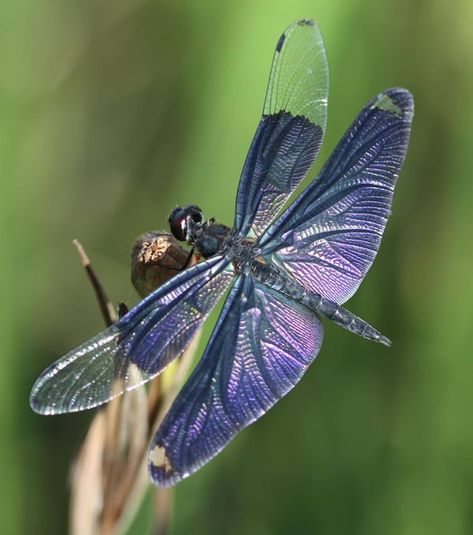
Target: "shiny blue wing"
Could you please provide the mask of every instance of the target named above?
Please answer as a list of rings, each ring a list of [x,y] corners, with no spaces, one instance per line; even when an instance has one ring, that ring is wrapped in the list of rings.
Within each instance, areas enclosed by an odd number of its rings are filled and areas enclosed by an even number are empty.
[[[242,235],[258,236],[273,220],[289,196],[305,176],[312,165],[320,148],[326,127],[328,86],[328,67],[325,49],[320,31],[313,21],[301,20],[289,27],[279,39],[274,57],[262,117],[247,156],[240,180],[236,202],[235,230]]]
[[[346,133],[319,175],[301,195],[261,238],[259,244],[262,253],[284,268],[301,284],[308,289],[338,303],[343,303],[354,294],[373,262],[379,247],[391,207],[395,185],[407,152],[413,115],[413,97],[406,89],[390,89],[380,94],[369,102]]]
[[[45,370],[37,380],[31,392],[30,403],[35,411],[42,414],[57,414],[78,411],[98,406],[126,391],[133,389],[154,377],[184,350],[234,277],[228,267],[228,261],[218,257],[213,258],[182,272],[147,297],[115,324],[61,358]]]
[[[323,327],[317,316],[304,306],[267,287],[261,285],[248,276],[241,275],[237,280],[226,302],[201,360],[180,393],[160,426],[150,446],[149,459],[149,470],[155,484],[163,486],[172,485],[191,474],[217,454],[238,432],[260,417],[291,389],[300,379],[319,351],[323,337]]]

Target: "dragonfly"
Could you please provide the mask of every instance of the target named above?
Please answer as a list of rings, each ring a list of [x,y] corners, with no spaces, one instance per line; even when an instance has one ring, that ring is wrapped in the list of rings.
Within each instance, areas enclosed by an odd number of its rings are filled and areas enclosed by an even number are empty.
[[[342,306],[356,291],[375,259],[390,212],[397,178],[406,157],[413,115],[413,96],[403,88],[389,89],[372,98],[357,116],[317,176],[289,207],[283,206],[311,168],[321,147],[327,122],[328,62],[321,32],[313,20],[300,20],[288,27],[277,42],[261,118],[243,167],[236,196],[236,212],[233,228],[204,217],[202,210],[193,204],[173,209],[168,221],[174,237],[190,245],[202,261],[183,270],[144,299],[117,322],[50,365],[35,382],[29,401],[34,411],[49,415],[74,412],[96,407],[153,379],[183,352],[224,293],[228,294],[203,354],[158,429],[149,447],[148,466],[152,481],[159,486],[174,485],[200,468],[222,450],[241,430],[262,416],[297,384],[321,349],[324,331],[322,321],[328,320],[362,337],[389,346],[391,341],[375,328]]]

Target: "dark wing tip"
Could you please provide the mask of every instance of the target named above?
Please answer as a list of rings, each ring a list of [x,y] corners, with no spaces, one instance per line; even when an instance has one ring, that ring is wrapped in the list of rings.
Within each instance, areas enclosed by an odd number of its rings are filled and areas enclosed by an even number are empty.
[[[148,471],[154,485],[161,487],[170,487],[179,483],[194,473],[216,455],[222,448],[215,451],[208,457],[190,463],[185,461],[183,465],[181,460],[173,459],[166,446],[162,441],[156,442],[152,441],[148,454]]]
[[[165,446],[159,443],[154,445],[152,445],[149,451],[148,458],[148,467],[151,478],[155,484],[162,487],[175,485],[181,478],[176,473],[171,461],[168,456]]]
[[[276,48],[276,52],[280,52],[288,36],[296,26],[300,26],[315,27],[316,25],[315,21],[311,19],[301,19],[294,23],[288,27],[280,37],[277,43]]]
[[[277,43],[276,47],[276,51],[279,52],[281,51],[283,45],[286,38],[286,34],[284,32],[280,37]]]
[[[401,88],[392,88],[379,93],[373,100],[371,106],[372,109],[379,109],[397,115],[411,122],[414,111],[414,99],[412,94],[407,89]]]
[[[315,21],[312,19],[301,19],[297,21],[297,24],[300,26],[308,26],[312,27],[315,26]]]

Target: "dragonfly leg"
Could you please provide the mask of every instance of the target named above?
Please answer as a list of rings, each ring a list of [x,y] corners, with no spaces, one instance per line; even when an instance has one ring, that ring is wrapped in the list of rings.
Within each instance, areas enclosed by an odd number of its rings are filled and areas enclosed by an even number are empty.
[[[181,269],[185,269],[191,266],[192,260],[195,250],[195,246],[192,246],[191,250],[190,251],[185,264],[183,268]]]
[[[121,302],[119,303],[118,304],[117,310],[118,318],[120,319],[124,316],[129,312],[129,308],[128,307],[125,303]]]

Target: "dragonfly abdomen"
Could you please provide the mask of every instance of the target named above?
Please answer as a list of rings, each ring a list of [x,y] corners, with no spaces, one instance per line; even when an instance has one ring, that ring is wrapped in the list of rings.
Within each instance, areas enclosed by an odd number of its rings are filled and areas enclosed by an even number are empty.
[[[323,316],[344,328],[364,338],[372,340],[387,346],[391,345],[390,340],[365,321],[340,305],[306,289],[287,273],[275,265],[254,261],[251,263],[251,273],[256,280],[268,286],[303,304],[320,316]]]
[[[387,346],[391,346],[391,341],[377,330],[365,321],[340,305],[322,297],[318,294],[306,293],[303,297],[301,301],[305,305],[319,314],[329,319],[348,330],[364,338],[372,340]]]
[[[250,272],[253,277],[264,285],[276,290],[297,301],[302,302],[303,297],[306,293],[306,290],[296,281],[285,272],[274,265],[256,259],[251,262],[250,267]]]

